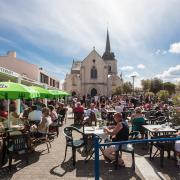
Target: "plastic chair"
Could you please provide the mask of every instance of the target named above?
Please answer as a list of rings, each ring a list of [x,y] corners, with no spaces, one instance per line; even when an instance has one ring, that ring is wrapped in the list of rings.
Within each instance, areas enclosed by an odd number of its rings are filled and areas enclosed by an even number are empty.
[[[67,148],[70,147],[72,148],[72,154],[73,162],[73,166],[75,166],[76,162],[76,150],[84,146],[85,146],[86,142],[84,133],[83,133],[76,128],[71,126],[69,127],[65,127],[63,132],[65,136],[66,140],[65,156],[63,161],[62,163],[66,160]],[[74,131],[82,135],[82,139],[75,140],[73,137],[73,131]]]
[[[9,169],[11,172],[12,159],[14,155],[18,155],[25,154],[26,156],[26,164],[28,164],[28,141],[29,135],[27,134],[20,134],[22,135],[9,136],[8,134],[7,141],[7,151],[9,162]]]

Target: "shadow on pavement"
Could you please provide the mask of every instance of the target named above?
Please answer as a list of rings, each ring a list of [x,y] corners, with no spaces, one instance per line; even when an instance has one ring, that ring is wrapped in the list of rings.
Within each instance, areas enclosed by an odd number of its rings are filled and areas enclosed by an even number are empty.
[[[54,167],[50,170],[50,173],[56,176],[62,177],[65,176],[66,173],[71,172],[74,170],[75,170],[75,175],[77,178],[79,177],[94,178],[95,175],[94,170],[94,162],[93,160],[89,160],[86,164],[84,160],[80,160],[76,162],[76,166],[74,168],[72,164],[72,159],[69,159],[69,160],[62,164]],[[115,171],[115,167],[113,164],[105,163],[105,161],[104,160],[100,160],[100,178],[103,179],[110,179],[114,178],[119,179],[120,176],[122,180],[123,179],[131,179],[132,177],[138,180],[142,179],[136,174],[131,167],[119,168],[116,170]]]
[[[23,168],[28,166],[39,161],[39,157],[41,154],[41,152],[36,152],[36,151],[30,154],[29,155],[29,161],[27,165],[26,162],[26,161],[23,155],[22,157],[18,156],[16,158],[16,156],[13,158],[12,169],[13,170],[9,171],[8,165],[8,161],[6,158],[6,164],[2,167],[0,169],[0,178],[1,180],[4,179],[11,179],[11,178],[13,175],[15,173],[23,169]]]

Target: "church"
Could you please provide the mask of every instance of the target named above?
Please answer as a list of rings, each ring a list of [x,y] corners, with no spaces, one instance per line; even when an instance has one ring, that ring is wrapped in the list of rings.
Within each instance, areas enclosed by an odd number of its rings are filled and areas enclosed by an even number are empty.
[[[107,31],[106,46],[105,51],[102,56],[93,48],[93,49],[85,59],[81,61],[77,61],[73,60],[71,71],[70,73],[66,75],[64,82],[63,87],[64,90],[69,92],[73,95],[82,95],[80,96],[87,95],[95,96],[98,95],[111,96],[114,89],[115,89],[119,86],[121,86],[123,81],[122,78],[122,73],[119,77],[118,75],[117,68],[117,61],[113,52],[111,52],[111,49],[109,35],[108,29]]]

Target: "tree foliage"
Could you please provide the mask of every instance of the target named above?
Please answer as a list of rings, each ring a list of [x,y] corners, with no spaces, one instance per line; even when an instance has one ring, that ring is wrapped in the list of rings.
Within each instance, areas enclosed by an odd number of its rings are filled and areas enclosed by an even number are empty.
[[[172,97],[174,98],[172,98],[175,105],[176,106],[180,106],[180,93],[179,93],[174,96]]]
[[[151,84],[151,80],[149,79],[145,80],[141,80],[141,84],[144,92],[146,92],[150,90]]]
[[[132,92],[132,83],[130,82],[126,82],[124,83],[123,84],[123,93],[127,94]]]
[[[155,78],[151,80],[151,82],[150,91],[156,94],[157,92],[163,89],[163,83],[161,79]]]
[[[164,90],[160,90],[157,94],[157,96],[161,99],[159,100],[167,102],[168,101],[169,93],[168,91]]]
[[[164,84],[163,82],[164,90],[167,90],[171,96],[174,92],[175,94],[175,91],[176,85],[170,82],[165,82]]]
[[[113,90],[112,94],[115,95],[121,95],[123,92],[122,86],[118,86],[117,88]]]

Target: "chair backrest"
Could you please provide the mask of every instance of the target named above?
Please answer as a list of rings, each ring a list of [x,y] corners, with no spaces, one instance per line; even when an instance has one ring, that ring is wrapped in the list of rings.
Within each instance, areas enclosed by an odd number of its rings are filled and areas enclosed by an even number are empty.
[[[101,112],[101,118],[104,120],[108,119],[107,118],[107,113],[105,112]]]
[[[89,123],[92,125],[93,122],[95,122],[95,127],[97,123],[97,121],[96,116],[94,112],[91,112],[89,118]]]
[[[27,134],[23,134],[19,135],[9,136],[7,138],[7,148],[9,152],[17,152],[21,150],[27,150],[28,148],[28,141],[29,135]]]
[[[72,126],[68,126],[70,127],[65,127],[63,131],[63,133],[66,139],[66,143],[74,141],[73,140],[73,131],[74,131],[82,135],[83,137],[84,135],[85,134],[76,128]]]
[[[75,120],[79,120],[82,121],[84,117],[84,113],[76,112],[74,114],[74,118]]]
[[[138,118],[133,119],[132,124],[132,131],[139,131],[141,132],[145,129],[141,126],[146,124],[144,118],[142,117]]]
[[[156,144],[160,147],[165,149],[168,150],[169,149],[170,150],[174,150],[174,147],[175,141],[171,141],[167,140],[168,141],[164,141],[155,143]],[[154,138],[174,138],[177,136],[173,134],[164,134],[166,135],[161,135],[153,137]]]

